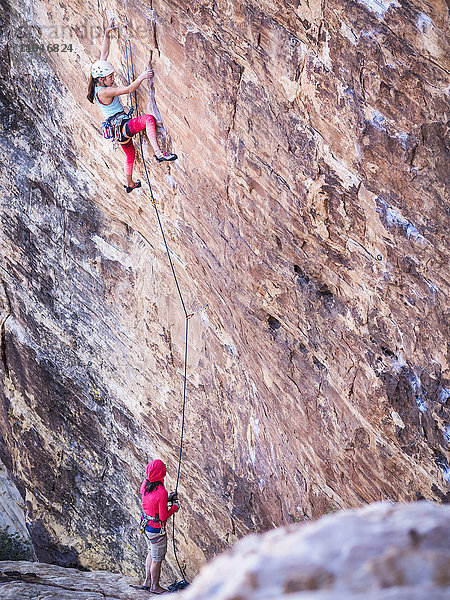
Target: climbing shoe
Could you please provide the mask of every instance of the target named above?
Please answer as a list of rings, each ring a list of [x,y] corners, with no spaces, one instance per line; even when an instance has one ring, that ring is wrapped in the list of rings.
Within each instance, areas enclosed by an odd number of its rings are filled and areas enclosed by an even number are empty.
[[[125,185],[126,192],[129,193],[133,191],[133,190],[141,187],[141,183],[140,181],[136,181],[133,186],[130,187]]]
[[[159,156],[155,155],[156,160],[159,162],[167,162],[176,160],[178,157],[176,154],[163,152],[161,156]]]

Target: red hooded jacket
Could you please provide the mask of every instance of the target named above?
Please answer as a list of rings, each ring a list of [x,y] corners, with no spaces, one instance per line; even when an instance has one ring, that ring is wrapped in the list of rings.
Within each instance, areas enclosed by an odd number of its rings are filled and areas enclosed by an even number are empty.
[[[167,506],[168,498],[168,493],[163,484],[158,486],[152,493],[145,494],[145,488],[147,481],[154,482],[159,481],[163,482],[166,473],[166,469],[164,463],[158,459],[148,463],[146,470],[147,477],[142,483],[140,491],[142,498],[142,506],[144,514],[153,517],[158,517],[164,524],[168,518],[178,510],[178,506],[174,505],[169,510]],[[151,521],[147,524],[151,527],[156,528],[161,528],[161,523],[155,521]]]

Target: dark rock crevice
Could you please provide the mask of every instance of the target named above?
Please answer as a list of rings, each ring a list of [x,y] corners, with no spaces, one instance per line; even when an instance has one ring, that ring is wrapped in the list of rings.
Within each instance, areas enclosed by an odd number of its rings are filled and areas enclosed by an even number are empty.
[[[8,296],[6,285],[4,281],[0,279],[0,352],[1,360],[6,377],[9,377],[9,370],[7,358],[6,322],[11,317],[12,313],[10,300]]]

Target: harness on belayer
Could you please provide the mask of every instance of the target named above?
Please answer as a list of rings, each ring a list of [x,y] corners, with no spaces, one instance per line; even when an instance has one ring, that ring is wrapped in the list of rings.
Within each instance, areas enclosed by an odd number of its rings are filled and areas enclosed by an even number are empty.
[[[165,535],[166,531],[164,522],[160,520],[158,512],[154,517],[142,513],[139,529],[141,534],[144,534],[147,526],[150,522],[157,523],[161,524],[161,534]],[[178,502],[178,496],[176,492],[172,492],[169,496],[168,502],[172,507],[174,503]]]
[[[128,113],[124,111],[119,112],[102,122],[102,134],[105,139],[110,139],[113,143],[113,148],[117,149],[119,143],[123,143],[131,139],[123,134],[123,127],[132,119],[133,107],[132,105]]]
[[[161,527],[160,531],[161,535],[165,535],[166,531],[165,528],[165,524],[159,519],[159,515],[157,512],[155,517],[150,516],[145,514],[146,513],[142,513],[139,529],[141,534],[144,534],[147,526],[150,522],[160,523]]]

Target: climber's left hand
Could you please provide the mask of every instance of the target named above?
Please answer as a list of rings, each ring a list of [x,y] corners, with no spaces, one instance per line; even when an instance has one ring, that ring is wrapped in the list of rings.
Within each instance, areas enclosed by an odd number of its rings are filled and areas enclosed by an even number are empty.
[[[105,35],[107,35],[112,31],[116,29],[118,29],[118,27],[115,23],[115,17],[112,17],[109,22],[107,29],[105,31]]]

